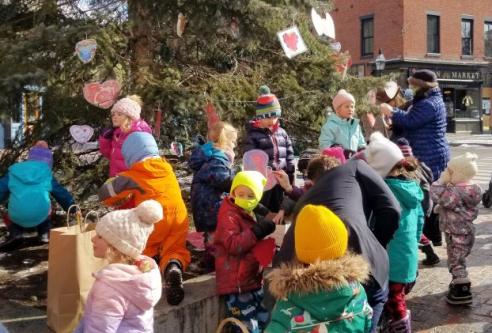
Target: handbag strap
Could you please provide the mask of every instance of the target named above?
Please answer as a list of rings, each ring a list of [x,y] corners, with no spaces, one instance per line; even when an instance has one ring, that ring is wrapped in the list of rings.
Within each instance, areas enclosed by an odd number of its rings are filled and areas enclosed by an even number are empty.
[[[243,333],[247,333],[249,332],[246,326],[239,320],[233,317],[229,317],[224,319],[219,323],[218,329],[217,327],[216,333],[221,333],[226,324],[230,323],[234,324],[240,328]]]
[[[81,209],[79,205],[75,204],[72,204],[67,210],[67,217],[66,222],[67,228],[70,226],[69,221],[70,215],[70,211],[71,213],[72,208],[75,208],[75,213],[77,224],[81,224],[80,218],[81,214]],[[78,212],[79,214],[76,213]]]
[[[81,231],[87,227],[87,221],[88,217],[92,215],[96,217],[97,222],[99,222],[100,221],[99,214],[98,212],[94,210],[89,210],[91,211],[87,212],[84,218],[83,222],[80,226]]]

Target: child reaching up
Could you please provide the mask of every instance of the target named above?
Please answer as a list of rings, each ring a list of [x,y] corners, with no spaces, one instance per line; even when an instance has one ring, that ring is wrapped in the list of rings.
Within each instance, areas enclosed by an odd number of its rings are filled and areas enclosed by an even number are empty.
[[[266,278],[270,280],[269,289],[277,300],[271,316],[271,321],[265,330],[266,333],[303,332],[369,332],[371,327],[372,310],[367,301],[367,296],[361,283],[368,279],[369,271],[368,265],[360,255],[353,255],[347,252],[348,242],[348,232],[343,222],[330,210],[324,206],[308,204],[302,208],[297,216],[294,234],[297,261],[288,264],[284,264],[270,273]]]
[[[224,193],[228,192],[231,186],[234,173],[231,167],[234,160],[234,149],[236,145],[237,137],[237,130],[230,124],[223,122],[218,122],[210,128],[208,134],[209,142],[197,147],[193,152],[188,163],[194,173],[191,188],[191,204],[193,215],[193,220],[197,231],[204,232],[205,245],[210,258],[211,265],[213,268],[213,255],[214,251],[213,238],[217,223],[217,216]]]
[[[275,231],[275,226],[273,222],[256,215],[253,211],[260,201],[266,181],[262,174],[256,171],[242,171],[235,176],[230,190],[230,195],[223,200],[218,216],[217,228],[215,234],[216,256],[215,266],[216,270],[216,286],[218,294],[225,296],[226,306],[229,316],[233,316],[242,321],[248,328],[250,332],[257,333],[262,332],[268,319],[268,313],[262,304],[263,299],[262,278],[262,269],[253,252],[254,247],[264,238]]]
[[[294,152],[291,140],[285,130],[280,126],[279,119],[281,116],[281,109],[280,104],[276,96],[270,93],[270,89],[266,86],[260,87],[260,95],[257,99],[256,106],[256,117],[247,126],[247,133],[243,152],[255,149],[263,150],[269,157],[268,165],[275,171],[282,170],[286,172],[289,176],[290,183],[293,184],[294,180],[295,167],[294,162]],[[263,194],[261,203],[265,206],[272,212],[277,213],[280,208],[284,192],[281,186],[277,185]]]
[[[145,121],[140,119],[142,101],[138,95],[132,95],[121,99],[114,104],[111,110],[111,117],[113,128],[104,130],[102,134],[99,138],[99,145],[101,154],[109,159],[109,177],[114,177],[119,173],[128,169],[124,161],[121,151],[123,143],[129,134],[133,132],[139,131],[151,133],[151,129]]]
[[[447,246],[448,268],[452,276],[447,297],[447,303],[454,305],[468,305],[472,303],[471,285],[466,266],[466,258],[471,252],[475,239],[475,227],[472,222],[477,218],[479,209],[478,205],[481,200],[481,187],[471,181],[478,171],[477,162],[477,155],[469,153],[452,158],[446,168],[441,174],[440,179],[431,186],[431,193],[435,206],[434,210],[438,213],[440,229],[444,232]]]
[[[346,158],[348,158],[361,149],[365,148],[366,144],[358,119],[354,119],[355,107],[355,100],[354,96],[343,89],[342,88],[333,99],[333,109],[335,110],[335,114],[331,115],[321,129],[321,132],[319,138],[319,146],[320,150],[337,145],[341,145],[344,150]]]
[[[154,307],[161,297],[162,287],[159,269],[154,260],[141,254],[153,229],[153,224],[161,220],[163,216],[161,204],[154,200],[149,200],[143,202],[134,209],[113,211],[105,215],[96,225],[96,235],[92,238],[94,257],[107,259],[109,264],[94,274],[95,281],[88,296],[83,317],[74,333],[107,332],[153,332]]]
[[[416,173],[418,166],[417,160],[411,156],[405,157],[397,145],[386,138],[379,132],[375,132],[370,137],[370,142],[365,152],[368,164],[383,178],[400,204],[401,212],[399,226],[386,248],[389,256],[389,295],[384,309],[387,320],[386,326],[389,332],[412,333],[411,326],[410,312],[407,308],[405,298],[414,286],[417,277],[418,261],[418,244],[422,234],[424,215],[422,208],[423,193],[420,187]]]
[[[109,206],[120,207],[131,201],[137,205],[146,200],[153,199],[158,201],[162,206],[164,217],[157,223],[146,244],[143,254],[152,257],[157,257],[165,282],[166,299],[170,305],[177,305],[184,299],[183,279],[182,275],[190,261],[190,254],[186,247],[186,239],[188,232],[188,219],[187,210],[182,197],[180,187],[171,165],[164,159],[160,157],[156,141],[151,134],[142,132],[134,132],[128,136],[122,147],[122,151],[128,170],[121,173],[116,177],[103,185],[98,192],[99,199]]]

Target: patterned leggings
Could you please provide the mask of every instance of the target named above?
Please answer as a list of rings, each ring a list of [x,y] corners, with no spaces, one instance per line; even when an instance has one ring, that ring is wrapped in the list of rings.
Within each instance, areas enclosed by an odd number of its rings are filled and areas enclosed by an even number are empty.
[[[407,315],[407,307],[405,297],[412,289],[416,282],[406,283],[399,283],[389,281],[389,292],[388,299],[384,307],[385,315],[387,319],[394,320],[399,320],[403,318]]]
[[[473,231],[468,234],[463,235],[461,234],[457,234],[445,233],[445,237],[447,245],[448,265],[449,271],[452,275],[453,279],[466,278],[468,277],[468,274],[466,264],[466,258],[470,253],[473,247],[475,240],[475,235]]]
[[[225,298],[228,315],[240,320],[244,324],[248,327],[249,332],[256,333],[263,332],[267,323],[269,314],[262,304],[263,298],[264,296],[262,287],[256,291],[252,291],[239,294],[230,294],[225,296]],[[236,332],[241,332],[240,328],[236,326]]]

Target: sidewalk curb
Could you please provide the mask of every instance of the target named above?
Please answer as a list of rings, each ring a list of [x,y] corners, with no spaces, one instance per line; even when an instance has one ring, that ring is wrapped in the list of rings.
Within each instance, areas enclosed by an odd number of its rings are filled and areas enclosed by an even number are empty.
[[[465,140],[463,141],[448,141],[449,145],[454,147],[458,147],[462,145],[475,145],[488,147],[492,147],[492,140],[491,142],[477,141],[469,140]]]

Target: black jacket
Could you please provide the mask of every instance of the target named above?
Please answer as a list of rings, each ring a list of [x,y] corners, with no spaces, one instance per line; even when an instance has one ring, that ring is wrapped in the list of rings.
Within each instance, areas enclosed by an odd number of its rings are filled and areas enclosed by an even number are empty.
[[[371,274],[381,287],[385,286],[388,281],[388,258],[385,248],[399,226],[400,212],[399,204],[389,188],[382,179],[371,167],[361,160],[350,160],[345,164],[329,170],[314,184],[312,188],[301,197],[295,208],[294,215],[298,213],[302,207],[308,204],[320,204],[329,208],[343,220],[349,231],[349,250],[363,256],[369,264]],[[274,260],[274,267],[291,260],[295,257],[294,242],[295,221],[286,234],[281,248]]]

